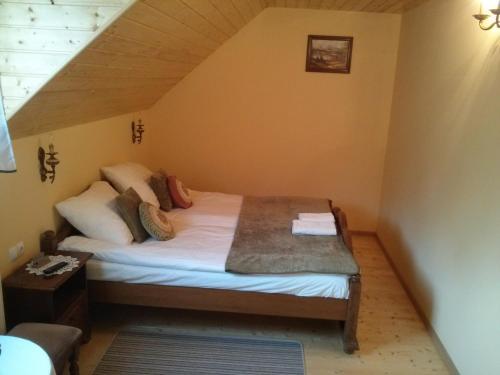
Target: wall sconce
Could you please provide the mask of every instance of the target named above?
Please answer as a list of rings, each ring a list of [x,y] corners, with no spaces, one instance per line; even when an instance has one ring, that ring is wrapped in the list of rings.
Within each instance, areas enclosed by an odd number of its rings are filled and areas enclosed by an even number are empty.
[[[483,30],[491,30],[496,25],[499,29],[500,27],[500,0],[499,2],[496,9],[494,8],[488,11],[492,14],[483,13],[482,5],[481,0],[480,1],[480,7],[479,14],[476,14],[472,16],[479,22],[479,27]],[[493,20],[492,24],[491,24],[487,26],[483,23],[493,15],[495,18],[495,20]]]
[[[56,174],[56,166],[61,162],[55,157],[58,153],[54,151],[54,145],[51,143],[49,146],[49,151],[47,152],[40,146],[38,150],[39,168],[40,176],[42,182],[44,182],[49,178],[52,184],[54,182]],[[47,154],[49,156],[47,160],[45,160]],[[47,169],[46,165],[51,168]]]
[[[139,119],[137,125],[133,120],[131,125],[132,131],[132,140],[133,144],[141,144],[143,135],[144,131],[145,132],[144,128],[144,124],[142,124],[142,120],[140,119]]]

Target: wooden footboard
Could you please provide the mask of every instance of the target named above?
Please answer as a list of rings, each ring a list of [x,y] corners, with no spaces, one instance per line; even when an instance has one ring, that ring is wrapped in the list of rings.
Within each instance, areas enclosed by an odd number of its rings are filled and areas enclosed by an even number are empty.
[[[247,292],[229,290],[187,287],[178,287],[143,284],[129,284],[121,282],[99,281],[89,280],[89,294],[91,302],[137,305],[159,307],[211,311],[292,317],[343,321],[343,341],[344,351],[350,354],[359,348],[356,333],[361,294],[361,275],[350,276],[349,285],[349,299],[342,299],[315,297],[300,297],[286,294]],[[345,244],[352,253],[352,242],[347,226],[347,218],[340,208],[332,207],[332,212],[335,216],[338,233],[342,236]],[[52,248],[46,248],[41,251],[55,251],[55,246],[67,236],[74,234],[75,230],[66,222],[57,235],[57,241],[53,242]]]
[[[89,281],[89,293],[93,302],[136,305],[208,311],[213,311],[276,316],[333,320],[345,320],[349,310],[349,300],[318,297],[301,297],[285,294],[251,292],[191,287],[179,287],[143,284],[128,284],[119,282],[99,281]]]

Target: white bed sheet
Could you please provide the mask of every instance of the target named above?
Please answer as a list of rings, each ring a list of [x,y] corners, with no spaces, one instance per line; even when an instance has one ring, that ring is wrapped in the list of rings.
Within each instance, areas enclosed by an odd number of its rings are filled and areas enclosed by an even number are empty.
[[[311,273],[268,275],[246,275],[223,272],[211,272],[191,271],[153,267],[134,266],[130,265],[105,262],[91,259],[87,264],[87,275],[90,280],[124,282],[129,283],[208,288],[269,293],[280,293],[306,297],[323,297],[343,299],[347,299],[349,294],[348,283],[348,276],[342,275],[318,274]]]
[[[89,279],[177,286],[201,287],[273,293],[283,293],[301,296],[315,296],[341,298],[348,298],[348,275],[318,274],[311,273],[279,275],[242,275],[225,272],[225,263],[233,240],[243,196],[218,193],[198,192],[192,191],[194,205],[188,209],[175,209],[167,213],[176,231],[176,237],[168,241],[157,241],[150,239],[141,244],[135,243],[125,246],[78,236],[69,237],[59,244],[59,249],[92,252],[94,256],[89,264]]]

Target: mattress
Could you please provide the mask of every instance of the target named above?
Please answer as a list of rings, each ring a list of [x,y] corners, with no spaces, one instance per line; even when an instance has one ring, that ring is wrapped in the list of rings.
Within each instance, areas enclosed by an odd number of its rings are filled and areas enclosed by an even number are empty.
[[[260,275],[246,275],[222,272],[189,271],[156,267],[147,267],[105,262],[91,259],[87,264],[87,275],[90,280],[123,282],[128,283],[149,284],[173,286],[207,288],[268,293],[279,293],[305,297],[321,297],[347,299],[349,294],[348,283],[348,276],[306,273],[300,274]]]
[[[92,280],[100,280],[133,283],[193,287],[223,289],[269,293],[280,293],[308,297],[325,297],[347,299],[349,294],[348,285],[349,279],[348,275],[304,273],[269,275],[244,275],[225,272],[225,264],[233,239],[242,202],[242,196],[217,193],[192,191],[193,205],[190,209],[175,209],[167,213],[176,231],[176,237],[168,241],[157,241],[150,239],[141,244],[135,243],[125,246],[78,236],[70,236],[59,244],[59,249],[66,250],[91,252],[95,255],[88,263],[88,278]]]

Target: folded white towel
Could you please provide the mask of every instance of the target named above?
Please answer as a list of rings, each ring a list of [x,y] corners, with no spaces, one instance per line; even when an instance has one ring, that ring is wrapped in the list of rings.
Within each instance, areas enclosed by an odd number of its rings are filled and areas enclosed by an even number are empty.
[[[333,221],[311,221],[297,220],[293,220],[292,230],[292,234],[297,235],[336,235],[337,233],[335,225]]]
[[[298,216],[299,220],[308,221],[335,221],[335,216],[331,213],[299,213]]]

